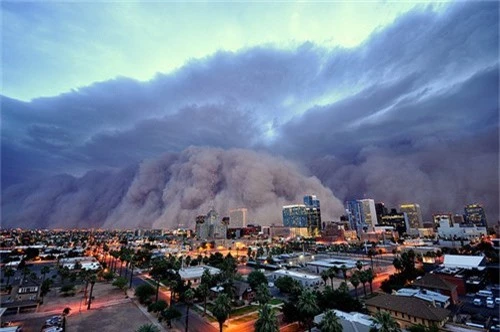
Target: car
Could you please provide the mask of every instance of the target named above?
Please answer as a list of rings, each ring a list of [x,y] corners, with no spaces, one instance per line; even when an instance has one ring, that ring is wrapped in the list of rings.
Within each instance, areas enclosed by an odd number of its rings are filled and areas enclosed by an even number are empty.
[[[489,308],[493,308],[495,307],[495,303],[492,297],[488,297],[486,300],[486,306]]]
[[[473,304],[476,306],[482,306],[482,299],[478,298],[476,298],[473,300]]]
[[[275,286],[273,282],[269,282],[268,284],[268,288],[269,287],[271,288]]]
[[[63,328],[62,327],[58,327],[52,326],[54,327],[43,328],[41,332],[62,332],[63,330]]]

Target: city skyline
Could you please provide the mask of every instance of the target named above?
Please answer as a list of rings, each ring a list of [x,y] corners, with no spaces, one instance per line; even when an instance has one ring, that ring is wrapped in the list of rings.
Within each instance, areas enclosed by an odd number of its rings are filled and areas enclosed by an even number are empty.
[[[312,3],[147,3],[126,2],[96,3],[26,3],[2,2],[3,83],[1,148],[2,224],[30,226],[128,227],[136,225],[173,227],[209,210],[214,203],[221,211],[244,206],[257,218],[279,223],[283,205],[299,203],[306,192],[319,196],[325,221],[342,216],[346,200],[371,198],[395,207],[406,202],[418,202],[425,221],[438,211],[463,211],[464,205],[479,202],[486,208],[486,219],[492,223],[499,219],[498,146],[498,39],[498,2]]]

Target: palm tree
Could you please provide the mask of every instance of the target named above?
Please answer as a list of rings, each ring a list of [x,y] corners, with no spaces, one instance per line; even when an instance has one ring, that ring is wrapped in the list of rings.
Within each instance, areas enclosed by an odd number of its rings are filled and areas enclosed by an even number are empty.
[[[277,318],[275,314],[270,305],[266,304],[260,307],[259,312],[259,316],[254,325],[255,329],[255,332],[279,332],[279,326]]]
[[[43,277],[42,282],[42,284],[44,280],[45,281],[46,274],[50,272],[50,267],[48,266],[43,266],[41,270],[41,273]]]
[[[321,273],[321,278],[323,279],[325,286],[328,279],[329,279],[329,275],[328,270],[323,270]]]
[[[371,263],[371,268],[373,271],[373,257],[378,253],[373,249],[369,249],[367,254],[370,259]]]
[[[340,322],[339,318],[333,310],[329,310],[331,311],[326,312],[323,318],[319,324],[319,328],[321,332],[341,332],[343,331],[343,327]]]
[[[188,327],[189,319],[189,311],[191,304],[192,306],[194,296],[194,292],[192,289],[188,289],[184,294],[184,301],[186,304],[186,309],[185,328],[185,332],[187,332],[189,331]]]
[[[369,282],[368,281],[366,273],[366,271],[359,271],[359,279],[363,286],[363,288],[365,299],[367,295],[366,290],[365,283]]]
[[[219,324],[220,332],[222,332],[224,323],[228,317],[231,310],[230,301],[229,297],[225,294],[220,294],[214,302],[214,305],[212,311],[213,316],[216,318]]]
[[[327,273],[331,283],[331,287],[333,288],[333,279],[335,275],[335,271],[334,273],[333,268],[329,268],[327,271]]]
[[[368,284],[369,282],[370,288],[370,293],[373,293],[373,289],[372,285],[374,277],[374,274],[372,269],[371,268],[365,271],[367,280]]]
[[[358,273],[355,273],[351,275],[350,281],[351,283],[355,288],[356,299],[358,299],[359,300],[357,288],[359,286],[360,282],[359,278]]]
[[[10,282],[10,278],[14,276],[15,275],[15,271],[11,268],[10,267],[6,268],[4,272],[4,276],[8,277],[7,278],[7,287],[9,287]]]
[[[136,328],[135,332],[158,332],[160,331],[155,325],[151,324],[145,324],[143,325],[141,325],[137,330]]]
[[[301,321],[303,321],[307,326],[309,331],[311,331],[313,319],[315,315],[319,312],[319,308],[316,302],[316,298],[315,294],[310,291],[306,289],[300,295],[298,299],[297,308],[299,312]]]
[[[87,310],[90,310],[91,306],[93,290],[95,283],[97,279],[96,275],[94,274],[93,274],[89,277],[89,281],[91,285],[91,287],[89,296],[88,307],[87,305]]]
[[[359,260],[356,262],[356,266],[359,271],[361,271],[363,267],[363,263]]]
[[[392,317],[388,312],[383,311],[379,311],[374,314],[372,319],[373,323],[371,328],[370,331],[377,332],[401,332],[401,330],[398,324]]]
[[[340,268],[343,274],[344,280],[344,282],[348,283],[347,282],[347,268],[343,263]]]
[[[256,294],[256,298],[260,305],[263,305],[268,304],[271,299],[271,295],[267,286],[267,284],[260,284],[257,288]]]

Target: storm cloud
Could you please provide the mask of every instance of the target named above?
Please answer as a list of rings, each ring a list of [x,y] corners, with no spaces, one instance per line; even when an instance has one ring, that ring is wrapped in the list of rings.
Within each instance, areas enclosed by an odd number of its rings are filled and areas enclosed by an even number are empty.
[[[275,45],[264,45],[235,52],[220,51],[206,58],[194,59],[175,71],[144,82],[122,77],[76,89],[60,95],[24,102],[3,96],[2,101],[2,221],[9,225],[15,221],[28,226],[103,225],[110,227],[142,225],[152,227],[179,225],[193,220],[194,215],[206,212],[212,204],[222,211],[244,204],[262,223],[278,222],[282,204],[301,201],[300,196],[312,190],[319,196],[328,218],[338,217],[341,212],[339,201],[367,197],[393,206],[405,202],[419,202],[427,219],[434,212],[461,212],[465,204],[477,202],[485,205],[490,222],[498,219],[499,200],[498,163],[498,81],[498,2],[455,3],[442,12],[418,8],[396,19],[391,26],[376,31],[360,46],[349,48],[329,48],[307,42],[297,47],[282,49]]]

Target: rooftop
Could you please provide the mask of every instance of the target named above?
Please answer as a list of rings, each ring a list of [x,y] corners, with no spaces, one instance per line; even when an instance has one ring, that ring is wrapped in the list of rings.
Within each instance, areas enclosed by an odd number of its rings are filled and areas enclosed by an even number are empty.
[[[179,270],[179,274],[181,277],[181,279],[196,279],[201,278],[202,275],[205,270],[208,270],[211,275],[219,274],[220,270],[214,267],[203,265],[198,265],[200,266],[196,266],[183,268]]]
[[[455,255],[448,255],[448,254],[444,256],[444,261],[443,266],[447,268],[458,268],[471,269],[475,268],[479,270],[485,269],[485,260],[484,256],[477,256]]]
[[[408,297],[384,294],[381,294],[365,301],[367,306],[372,306],[403,313],[416,317],[439,322],[444,320],[448,316],[450,312],[449,310],[435,307],[420,299],[412,297]]]
[[[299,272],[288,270],[280,269],[282,270],[277,270],[273,272],[273,274],[277,274],[283,276],[288,276],[296,278],[312,280],[315,280],[320,279],[320,276],[314,275],[306,274]]]
[[[434,274],[427,274],[422,277],[421,278],[414,281],[413,285],[418,287],[436,289],[451,291],[457,287],[456,285],[441,278],[438,275]]]

